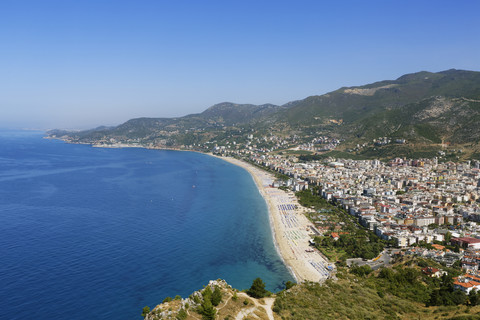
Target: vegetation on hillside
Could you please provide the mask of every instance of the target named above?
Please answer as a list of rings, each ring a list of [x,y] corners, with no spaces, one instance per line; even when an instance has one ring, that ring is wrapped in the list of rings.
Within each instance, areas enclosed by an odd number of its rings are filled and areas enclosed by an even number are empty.
[[[372,259],[379,255],[387,244],[393,244],[382,240],[371,231],[366,229],[359,225],[356,218],[350,215],[340,208],[330,203],[318,195],[318,189],[312,188],[313,189],[297,192],[296,194],[300,204],[307,207],[315,209],[316,213],[309,214],[309,219],[314,220],[321,216],[323,219],[321,223],[324,226],[328,226],[329,230],[322,236],[315,237],[315,245],[324,255],[332,261],[339,261],[343,262],[349,258],[357,258]],[[333,231],[340,237],[336,240],[332,236]]]
[[[460,291],[453,289],[453,277],[459,274],[458,269],[444,268],[449,274],[441,278],[432,278],[421,272],[421,267],[428,266],[442,267],[434,262],[426,259],[403,258],[392,268],[384,268],[374,272],[367,266],[355,266],[349,269],[339,268],[338,281],[328,280],[323,284],[309,283],[296,286],[289,290],[278,293],[274,306],[274,311],[284,319],[418,319],[462,319],[475,319],[479,317],[480,307],[477,306],[479,301],[478,294],[466,295]]]
[[[292,145],[311,142],[313,138],[324,135],[343,140],[343,146],[353,146],[369,142],[380,137],[388,137],[392,139],[407,139],[408,145],[366,148],[352,152],[345,152],[343,148],[325,153],[329,156],[357,159],[397,156],[408,156],[428,148],[438,147],[442,141],[463,146],[469,145],[472,152],[477,151],[480,138],[480,73],[460,70],[449,70],[436,73],[422,72],[405,75],[395,80],[379,82],[357,87],[339,89],[321,96],[312,96],[280,106],[221,103],[211,107],[201,113],[177,118],[142,118],[130,120],[116,127],[105,127],[79,132],[56,130],[50,132],[50,136],[63,138],[76,143],[98,143],[102,144],[125,143],[157,147],[183,147],[201,150],[210,149],[215,145],[245,145],[248,141],[247,137],[252,133],[258,139],[255,143],[256,148],[270,149],[275,142],[263,138],[272,136],[281,137],[292,137]],[[284,149],[291,148],[289,144]]]
[[[174,299],[156,307],[146,315],[146,320],[163,319],[232,319],[237,318],[272,319],[267,309],[270,302],[276,319],[292,320],[317,319],[442,319],[478,319],[480,314],[480,296],[475,293],[467,295],[453,288],[453,278],[461,274],[461,270],[457,268],[447,268],[431,260],[423,258],[408,257],[398,254],[393,266],[374,271],[368,266],[353,266],[349,268],[339,267],[336,276],[336,280],[331,279],[321,283],[308,282],[300,284],[287,283],[285,289],[267,298],[264,295],[271,295],[265,289],[265,284],[261,278],[255,279],[247,293],[237,291],[220,280],[193,294],[188,299],[180,300]],[[447,273],[440,278],[432,277],[421,271],[426,267],[437,268]],[[214,303],[216,294],[221,299],[218,304]],[[264,299],[271,299],[268,304]],[[145,307],[143,312],[149,312]]]
[[[262,298],[272,294],[267,290],[265,288],[265,284],[261,278],[257,278],[253,281],[252,285],[248,291],[247,289],[247,294],[252,297],[255,298]]]

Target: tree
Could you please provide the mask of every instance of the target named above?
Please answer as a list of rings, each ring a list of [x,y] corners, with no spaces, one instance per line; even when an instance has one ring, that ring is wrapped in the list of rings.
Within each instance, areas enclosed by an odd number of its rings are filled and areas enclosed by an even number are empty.
[[[467,295],[462,291],[458,290],[454,290],[451,295],[452,297],[452,302],[456,305],[465,304],[465,303],[467,299]]]
[[[443,303],[441,295],[439,289],[435,289],[431,292],[430,297],[426,304],[427,307],[431,306],[435,306],[442,305]]]
[[[368,265],[358,266],[359,265],[354,265],[350,268],[350,272],[359,276],[363,277],[371,273],[372,272],[372,268]]]
[[[142,316],[144,319],[149,312],[150,314],[150,308],[147,306],[145,306],[142,310]]]
[[[433,230],[438,228],[439,226],[439,225],[435,223],[431,223],[433,224],[430,224],[427,226],[429,230]]]
[[[452,233],[451,235],[450,231],[446,231],[448,232],[445,234],[445,243],[448,244],[449,244],[452,237]]]
[[[270,292],[265,289],[265,284],[261,278],[256,278],[253,282],[251,287],[247,292],[248,295],[255,298],[262,298],[268,295],[269,293]]]
[[[184,308],[181,308],[178,313],[176,317],[176,319],[180,320],[184,320],[187,319],[188,315],[188,314]]]
[[[382,268],[379,273],[378,277],[381,278],[388,280],[390,282],[392,282],[394,279],[394,273],[392,269],[390,268]]]
[[[205,299],[201,306],[201,309],[202,319],[207,320],[214,320],[216,315],[216,310],[214,306],[212,304],[210,300],[211,299]]]
[[[462,261],[460,260],[458,260],[454,262],[452,266],[452,268],[461,269],[462,265]]]
[[[202,291],[202,295],[204,299],[205,300],[210,300],[211,302],[212,292],[210,286],[208,286]]]
[[[211,297],[211,301],[213,306],[218,306],[219,304],[222,300],[222,294],[218,286],[216,286],[213,292]]]
[[[285,284],[285,290],[288,290],[294,286],[295,286],[295,283],[290,281],[287,281]]]
[[[476,290],[471,290],[468,296],[468,299],[471,306],[476,306],[478,303],[479,297]]]

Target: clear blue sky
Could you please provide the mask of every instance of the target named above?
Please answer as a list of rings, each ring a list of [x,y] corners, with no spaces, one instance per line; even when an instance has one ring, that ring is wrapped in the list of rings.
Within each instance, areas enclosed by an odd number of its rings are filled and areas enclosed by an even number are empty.
[[[147,0],[126,1],[118,0],[0,0],[0,127],[79,128],[119,124],[133,117],[169,117],[197,113],[216,103],[225,101],[260,104],[267,103],[282,104],[316,94],[323,94],[343,86],[360,85],[387,79],[394,79],[404,74],[424,70],[436,72],[452,68],[480,71],[480,1],[405,0],[353,1],[303,1],[221,0],[217,1]]]

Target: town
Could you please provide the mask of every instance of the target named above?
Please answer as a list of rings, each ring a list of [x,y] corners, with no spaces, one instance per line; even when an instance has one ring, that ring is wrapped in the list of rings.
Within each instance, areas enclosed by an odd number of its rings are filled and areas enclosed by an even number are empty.
[[[284,177],[274,182],[272,186],[297,191],[313,189],[324,199],[344,209],[347,213],[356,218],[363,227],[373,232],[380,238],[394,244],[398,248],[403,249],[402,254],[411,254],[429,258],[449,267],[455,264],[471,274],[477,274],[480,264],[480,226],[476,224],[480,219],[480,162],[475,160],[457,163],[450,161],[438,161],[442,154],[432,159],[417,159],[395,158],[387,162],[376,160],[353,160],[326,158],[322,160],[302,161],[298,155],[286,152],[270,152],[262,148],[252,149],[252,143],[247,143],[244,148],[215,147],[213,151],[218,154],[240,157],[277,173]],[[470,275],[456,281],[456,286],[468,293],[474,285],[477,290],[480,286]],[[322,137],[316,140],[328,144],[328,148],[321,146],[323,150],[333,148],[338,140]],[[322,221],[315,222],[319,234],[328,233],[328,229],[322,228]],[[312,144],[302,144],[300,150],[311,149]],[[281,142],[271,149],[288,144]],[[440,244],[448,244],[448,248]],[[332,233],[337,237],[339,233]]]
[[[480,269],[480,223],[480,160],[460,161],[461,149],[450,148],[442,142],[441,147],[432,158],[411,159],[400,157],[381,161],[377,159],[359,160],[337,158],[323,155],[337,149],[346,140],[326,135],[296,135],[284,136],[272,128],[262,133],[251,129],[218,127],[223,134],[223,139],[208,140],[201,143],[186,144],[170,147],[163,141],[150,142],[139,139],[103,139],[88,142],[100,147],[145,147],[153,149],[170,149],[193,150],[237,158],[254,164],[277,174],[280,178],[272,183],[272,187],[296,192],[310,190],[327,201],[342,209],[362,226],[397,249],[399,254],[418,256],[431,259],[446,267],[461,267],[466,274],[455,281],[457,288],[467,293],[474,287],[480,290],[480,283],[473,279]],[[379,137],[346,149],[342,154],[351,155],[366,148],[408,144],[407,140],[391,137]],[[317,220],[312,221],[315,235],[330,236],[336,241],[342,233],[342,222],[336,222],[332,229],[330,223],[325,224],[322,213],[317,211]],[[371,266],[382,266],[375,260]],[[434,274],[442,274],[441,270],[434,270]]]

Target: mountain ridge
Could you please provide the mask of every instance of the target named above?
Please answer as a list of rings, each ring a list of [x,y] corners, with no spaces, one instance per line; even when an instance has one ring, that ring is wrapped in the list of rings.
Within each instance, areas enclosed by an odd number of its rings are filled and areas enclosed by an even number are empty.
[[[196,146],[208,143],[228,143],[233,136],[242,143],[249,134],[266,137],[274,135],[282,137],[297,136],[300,142],[306,142],[318,135],[325,135],[344,140],[348,143],[366,142],[379,137],[386,136],[433,145],[443,141],[454,143],[478,143],[480,136],[480,126],[474,125],[480,122],[480,72],[464,70],[449,69],[438,73],[423,71],[403,75],[394,80],[384,80],[360,86],[344,87],[322,95],[313,95],[300,100],[291,101],[280,106],[268,103],[260,105],[223,102],[214,105],[199,113],[173,118],[142,118],[132,119],[112,128],[104,128],[75,132],[56,130],[49,132],[50,137],[62,138],[71,142],[96,144],[113,142],[136,143],[153,147],[177,147]]]

